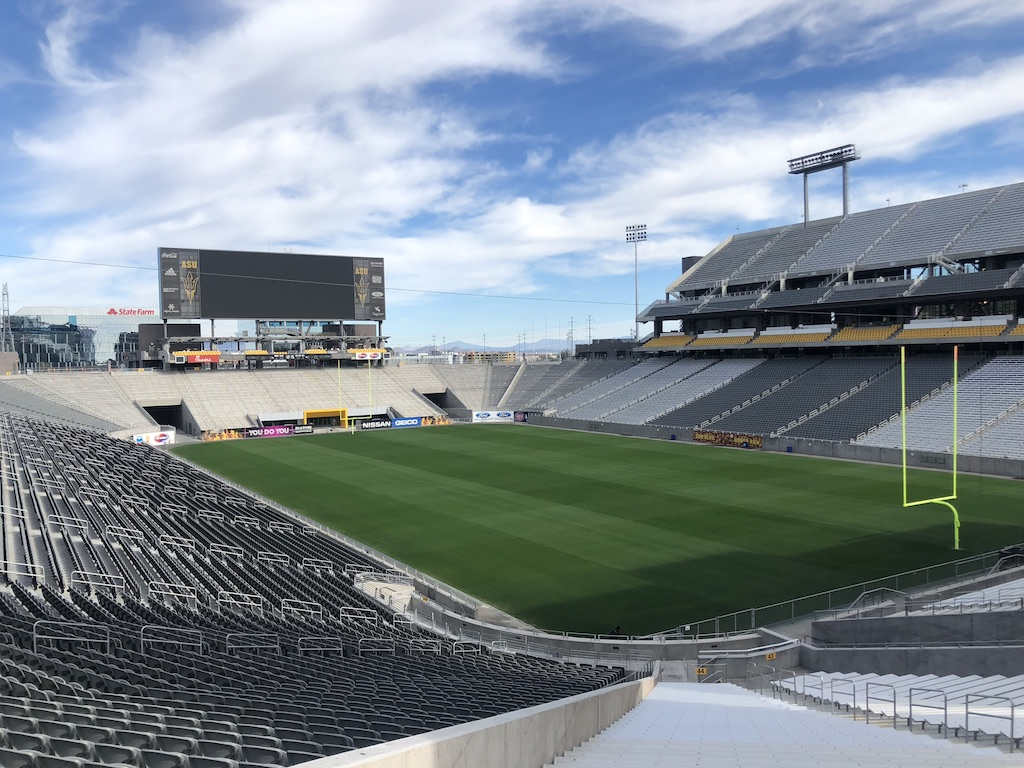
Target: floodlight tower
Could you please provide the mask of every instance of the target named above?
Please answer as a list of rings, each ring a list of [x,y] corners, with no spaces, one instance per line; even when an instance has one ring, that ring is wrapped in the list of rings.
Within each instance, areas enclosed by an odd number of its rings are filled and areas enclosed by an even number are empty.
[[[848,182],[848,163],[861,158],[853,143],[835,148],[788,160],[790,174],[803,174],[804,223],[805,227],[809,220],[809,204],[808,175],[814,173],[838,167],[842,167],[843,175],[843,216],[848,215],[849,209]]]
[[[645,223],[640,225],[631,225],[626,227],[626,242],[632,242],[634,245],[634,276],[635,298],[634,325],[634,344],[639,340],[639,322],[637,318],[639,313],[638,302],[638,243],[647,239],[647,227]]]
[[[0,306],[0,352],[15,352],[15,349],[11,324],[8,286],[5,282],[2,287],[2,306]]]

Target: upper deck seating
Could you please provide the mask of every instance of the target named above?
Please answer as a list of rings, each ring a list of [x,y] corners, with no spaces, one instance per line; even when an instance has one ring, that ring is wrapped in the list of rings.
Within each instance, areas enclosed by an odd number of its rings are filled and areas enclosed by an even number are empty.
[[[830,236],[810,252],[792,268],[791,274],[830,274],[854,262],[871,247],[891,227],[911,208],[910,204],[890,207],[849,214]]]
[[[950,257],[981,251],[997,249],[1017,248],[1024,245],[1024,218],[1019,214],[1024,203],[1024,184],[1014,184],[1007,187],[979,218],[947,252]]]
[[[790,289],[774,291],[756,305],[758,309],[765,309],[777,307],[806,306],[816,303],[820,299],[830,290],[830,286],[815,286],[801,289]]]
[[[992,291],[1001,289],[1006,282],[1012,277],[1016,270],[1012,269],[993,269],[991,270],[929,277],[912,289],[909,295],[914,296],[931,296],[949,294]]]
[[[707,285],[725,279],[771,243],[781,234],[782,229],[773,229],[747,234],[741,234],[734,236],[717,251],[698,264],[687,277],[687,283],[691,285]]]
[[[943,251],[972,221],[992,200],[996,193],[989,189],[925,201],[917,203],[904,219],[858,262],[859,268],[921,261],[931,254]]]
[[[858,303],[869,300],[892,299],[900,296],[912,286],[913,282],[909,280],[887,280],[883,281],[873,281],[848,284],[838,283],[827,296],[822,303]]]
[[[730,283],[737,284],[767,282],[787,270],[795,263],[801,260],[807,252],[821,242],[842,221],[838,216],[809,222],[805,225],[797,224],[786,229],[782,237],[771,244],[757,260],[737,271],[730,279]]]

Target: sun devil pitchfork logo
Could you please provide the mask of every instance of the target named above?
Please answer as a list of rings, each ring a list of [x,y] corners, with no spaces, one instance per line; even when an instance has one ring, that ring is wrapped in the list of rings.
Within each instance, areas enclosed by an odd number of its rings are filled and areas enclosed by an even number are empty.
[[[368,300],[370,282],[366,274],[360,274],[355,283],[355,287],[357,300],[361,306],[365,306]]]
[[[199,276],[195,273],[191,271],[186,271],[182,277],[182,283],[185,293],[185,297],[189,304],[194,304],[199,285]]]

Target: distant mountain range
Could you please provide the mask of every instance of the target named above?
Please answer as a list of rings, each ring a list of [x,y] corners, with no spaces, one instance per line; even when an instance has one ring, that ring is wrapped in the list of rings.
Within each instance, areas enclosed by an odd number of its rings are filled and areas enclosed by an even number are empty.
[[[475,344],[458,340],[449,342],[444,345],[438,344],[436,348],[437,353],[441,355],[444,351],[453,352],[515,352],[520,353],[524,351],[528,354],[556,354],[567,349],[566,341],[557,339],[542,339],[531,343],[507,346],[490,345]],[[415,348],[401,347],[395,347],[394,352],[412,355],[419,354],[430,354],[433,348],[430,344]],[[586,340],[579,340],[575,343],[586,343]]]

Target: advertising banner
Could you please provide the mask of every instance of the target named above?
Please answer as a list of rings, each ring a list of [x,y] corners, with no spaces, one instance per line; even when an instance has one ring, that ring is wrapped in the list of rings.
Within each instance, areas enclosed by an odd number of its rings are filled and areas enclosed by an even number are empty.
[[[420,417],[411,417],[407,418],[399,418],[390,420],[392,428],[404,428],[417,427],[421,426],[422,420]]]
[[[188,351],[181,353],[176,353],[174,357],[185,357],[187,363],[218,363],[220,359],[220,351]]]
[[[244,434],[244,438],[261,438],[287,436],[295,434],[295,425],[282,425],[246,428]]]
[[[361,430],[365,430],[384,429],[391,428],[392,424],[392,419],[371,419],[359,422],[359,426]]]
[[[137,444],[146,444],[156,446],[173,444],[175,441],[175,430],[167,430],[169,431],[151,432],[133,435],[133,442]]]
[[[472,415],[472,423],[512,423],[514,420],[514,413],[511,411],[475,411]]]
[[[256,427],[248,427],[204,432],[201,438],[205,441],[211,441],[279,437],[303,434],[313,434],[314,430],[313,425],[297,425],[287,424],[283,425]]]
[[[367,349],[365,350],[355,350],[351,351],[352,357],[357,360],[378,360],[383,358],[387,350],[379,349]]]
[[[446,416],[425,416],[421,418],[421,426],[443,426],[450,425],[451,423],[450,419]]]
[[[726,432],[711,430],[695,430],[693,436],[694,442],[706,443],[715,445],[759,449],[763,448],[763,436],[743,433]]]
[[[514,421],[517,423],[528,423],[529,419],[529,415],[528,412],[522,411],[515,411],[514,414]]]
[[[240,430],[238,429],[212,430],[206,431],[202,433],[202,441],[216,441],[242,439],[244,436],[244,428]]]

